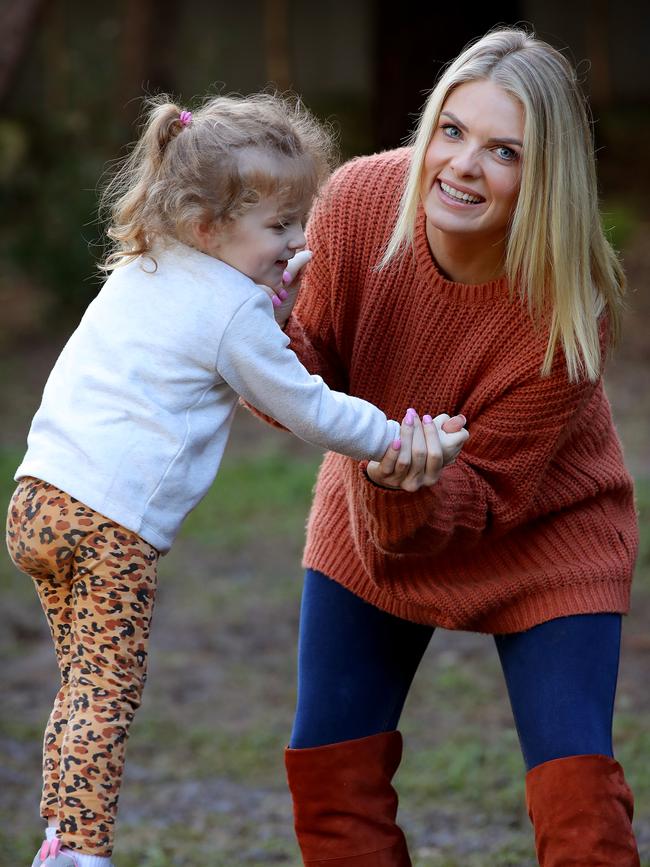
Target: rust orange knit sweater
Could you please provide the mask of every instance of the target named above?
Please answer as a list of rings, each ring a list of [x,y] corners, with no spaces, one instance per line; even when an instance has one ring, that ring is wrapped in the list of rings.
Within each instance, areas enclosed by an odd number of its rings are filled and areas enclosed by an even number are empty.
[[[358,462],[329,452],[321,466],[308,527],[304,565],[320,570],[366,600],[395,615],[421,623],[493,633],[519,631],[552,618],[579,612],[626,612],[638,540],[632,482],[626,470],[602,382],[569,383],[560,351],[550,377],[539,376],[548,336],[536,330],[517,295],[512,300],[504,279],[474,286],[447,281],[437,270],[426,238],[423,212],[419,213],[413,251],[381,272],[374,270],[393,226],[409,157],[408,148],[354,160],[339,169],[316,204],[308,230],[308,244],[315,254],[287,329],[294,349],[310,372],[319,373],[333,387],[367,399],[398,420],[411,405],[420,413],[463,412],[472,436],[455,464],[445,469],[436,485],[414,493],[386,491],[369,482]]]

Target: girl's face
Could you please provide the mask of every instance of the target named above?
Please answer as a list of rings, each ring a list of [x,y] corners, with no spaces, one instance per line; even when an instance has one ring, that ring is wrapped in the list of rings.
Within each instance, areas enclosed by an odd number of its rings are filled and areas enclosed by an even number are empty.
[[[281,287],[282,275],[290,258],[307,244],[303,229],[303,214],[291,213],[282,207],[277,196],[268,196],[247,210],[242,216],[216,227],[202,247],[204,252],[227,263],[249,277],[256,283],[263,284],[275,289]]]
[[[460,84],[447,98],[425,155],[420,192],[427,220],[427,233],[430,239],[437,231],[467,236],[467,240],[482,241],[492,246],[504,244],[509,221],[515,206],[520,186],[523,136],[524,132],[524,112],[521,104],[489,79]]]

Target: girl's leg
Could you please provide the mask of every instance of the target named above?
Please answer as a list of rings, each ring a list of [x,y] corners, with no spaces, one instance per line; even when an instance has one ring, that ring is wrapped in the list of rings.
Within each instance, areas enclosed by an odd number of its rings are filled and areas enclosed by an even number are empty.
[[[296,832],[305,864],[315,867],[336,863],[337,867],[408,867],[411,863],[403,834],[396,822],[397,796],[390,782],[401,760],[402,742],[396,728],[410,684],[433,630],[393,617],[369,605],[319,572],[307,571],[301,613],[298,677],[298,707],[290,747],[286,752],[287,775],[293,799]]]
[[[23,480],[10,505],[7,539],[10,552],[17,566],[34,577],[54,636],[63,682],[46,732],[43,813],[48,818],[57,815],[64,845],[83,854],[109,857],[112,851],[113,833],[128,727],[139,704],[146,673],[147,644],[156,584],[157,552],[136,535],[111,522],[51,486],[37,480]]]
[[[537,855],[541,867],[563,867],[567,864],[615,865],[619,867],[639,867],[639,857],[632,830],[633,798],[620,766],[612,755],[612,721],[620,648],[621,616],[616,614],[595,614],[560,618],[515,635],[498,636],[496,640],[509,692],[524,757],[527,768],[526,789],[528,812],[534,826]]]
[[[302,598],[298,655],[298,685],[297,708],[290,746],[295,749],[345,741],[395,729],[416,670],[434,629],[403,620],[386,613],[365,602],[337,583],[317,571],[307,569]]]
[[[111,522],[101,521],[82,543],[73,583],[74,615],[73,638],[75,648],[70,667],[70,713],[63,741],[59,801],[61,835],[66,846],[84,853],[108,857],[112,853],[114,827],[123,770],[125,749],[131,723],[140,704],[146,677],[147,649],[157,581],[157,552],[136,535]]]
[[[42,818],[58,827],[58,812],[61,756],[61,747],[68,722],[70,693],[69,686],[72,635],[71,631],[72,619],[72,592],[67,582],[60,583],[52,576],[32,576],[44,612],[46,616],[54,644],[61,680],[46,727],[43,742],[43,786],[40,810]]]
[[[52,503],[52,496],[45,491],[41,481],[33,479],[23,479],[19,483],[9,507],[7,518],[7,546],[14,563],[32,578],[51,633],[61,679],[44,735],[43,748],[43,785],[40,812],[45,820],[58,826],[58,804],[60,753],[69,713],[69,678],[71,651],[72,595],[68,563],[61,568],[53,561],[46,549],[55,543],[56,536],[54,527],[60,518],[61,503]]]

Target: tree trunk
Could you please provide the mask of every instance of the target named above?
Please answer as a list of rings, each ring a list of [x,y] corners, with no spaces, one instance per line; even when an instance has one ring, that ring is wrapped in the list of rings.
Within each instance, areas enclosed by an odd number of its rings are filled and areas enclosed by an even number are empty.
[[[38,25],[39,15],[44,5],[44,0],[4,0],[0,6],[0,32],[2,36],[0,43],[0,105],[4,104],[12,85],[18,68],[27,50]]]

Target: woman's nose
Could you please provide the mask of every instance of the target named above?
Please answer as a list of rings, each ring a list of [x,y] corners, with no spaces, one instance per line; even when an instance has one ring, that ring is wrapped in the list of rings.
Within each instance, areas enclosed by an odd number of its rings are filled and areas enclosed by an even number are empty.
[[[454,156],[451,162],[452,167],[458,176],[476,176],[480,171],[478,154],[475,148],[468,146],[457,151]]]

